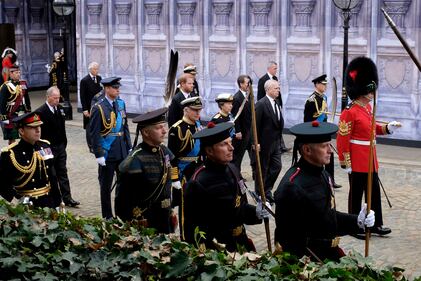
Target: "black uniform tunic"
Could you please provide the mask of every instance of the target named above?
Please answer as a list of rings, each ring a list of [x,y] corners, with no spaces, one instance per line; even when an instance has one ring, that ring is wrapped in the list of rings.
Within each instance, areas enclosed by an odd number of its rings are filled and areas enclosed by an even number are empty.
[[[321,259],[328,258],[334,260],[338,260],[341,256],[340,252],[343,252],[336,246],[332,247],[332,241],[335,237],[348,234],[357,233],[359,230],[357,223],[357,215],[351,215],[337,211],[335,207],[335,202],[332,184],[333,183],[328,173],[321,167],[314,166],[301,158],[297,164],[290,168],[284,176],[275,193],[276,215],[275,241],[280,243],[284,250],[300,257],[303,255],[311,256],[307,249],[307,247],[312,251]]]
[[[187,242],[194,243],[194,232],[196,227],[206,233],[206,241],[202,241],[209,247],[212,247],[212,241],[214,238],[220,243],[226,244],[227,251],[233,251],[237,250],[237,244],[244,247],[249,251],[254,250],[251,240],[248,239],[244,226],[244,224],[257,224],[262,222],[256,215],[256,207],[247,203],[246,190],[244,184],[240,180],[240,176],[236,168],[233,164],[223,165],[215,163],[208,159],[205,161],[204,168],[199,168],[187,185],[185,195],[185,219],[184,223],[185,237]]]
[[[0,158],[0,178],[1,180],[0,195],[10,202],[14,197],[19,198],[23,196],[29,196],[35,207],[48,207],[53,208],[59,206],[61,199],[57,184],[57,180],[53,166],[53,155],[49,146],[48,142],[41,140],[37,142],[33,145],[22,139],[18,142],[14,143],[3,149]]]
[[[168,233],[173,232],[170,218],[172,213],[171,204],[171,184],[170,161],[174,156],[164,144],[158,147],[153,147],[143,142],[137,146],[119,166],[120,174],[120,184],[116,189],[115,207],[116,215],[125,220],[130,220],[134,218],[145,218],[149,227],[155,228],[161,233]]]

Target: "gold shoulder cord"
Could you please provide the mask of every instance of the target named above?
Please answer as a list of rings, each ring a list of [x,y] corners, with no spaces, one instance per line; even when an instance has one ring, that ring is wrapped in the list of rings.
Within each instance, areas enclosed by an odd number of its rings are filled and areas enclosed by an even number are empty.
[[[183,138],[182,134],[181,129],[182,128],[178,127],[178,137],[182,143],[182,145],[180,149],[180,151],[182,151],[188,146],[186,145],[190,144],[192,148],[193,146],[193,140],[191,131],[189,130],[186,131],[186,134]]]
[[[23,183],[14,187],[18,189],[23,187],[32,179],[34,174],[37,167],[37,161],[41,167],[41,165],[42,165],[44,169],[45,175],[47,175],[46,170],[45,163],[43,163],[41,154],[37,151],[34,151],[33,156],[29,165],[25,166],[19,164],[16,159],[13,150],[10,150],[10,158],[14,167],[20,172],[22,173],[22,176],[17,180],[19,181],[24,179],[25,175],[27,175],[27,179],[25,179]],[[40,172],[41,174],[41,169]]]
[[[110,132],[116,125],[116,116],[114,112],[112,111],[110,114],[110,121],[111,122],[107,123],[105,115],[101,106],[101,105],[98,104],[98,107],[100,111],[102,122],[104,129],[100,132],[102,137],[103,136],[104,136],[110,133]]]
[[[15,90],[13,90],[7,83],[6,85],[11,95],[8,101],[10,102],[14,102],[19,94],[20,94],[22,90],[21,89],[20,85],[17,85]]]
[[[319,111],[317,100],[318,99],[314,98],[315,108],[316,106],[316,111],[313,115],[314,118],[317,118],[318,117],[326,111],[327,105],[326,101],[323,98],[322,103],[322,107]]]

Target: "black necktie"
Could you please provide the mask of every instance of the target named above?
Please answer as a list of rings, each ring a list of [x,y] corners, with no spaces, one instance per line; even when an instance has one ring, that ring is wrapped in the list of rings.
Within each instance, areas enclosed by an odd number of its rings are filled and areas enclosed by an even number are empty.
[[[279,122],[279,115],[278,106],[276,102],[276,100],[274,100],[274,105],[276,118]]]
[[[54,115],[57,116],[58,116],[58,112],[57,107],[54,107]]]
[[[117,106],[115,101],[114,100],[112,104],[114,112],[117,114]]]
[[[271,77],[273,78],[271,79],[278,81],[278,79],[275,75]]]
[[[94,76],[93,79],[94,83],[97,83],[96,76]]]

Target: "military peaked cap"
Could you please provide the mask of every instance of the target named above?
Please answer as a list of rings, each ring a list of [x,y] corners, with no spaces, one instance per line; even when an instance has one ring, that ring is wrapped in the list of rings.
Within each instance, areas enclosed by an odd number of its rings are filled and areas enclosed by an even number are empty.
[[[315,84],[319,83],[326,84],[328,83],[327,76],[328,75],[324,74],[318,77],[313,79],[312,82]]]
[[[166,122],[166,117],[165,115],[168,110],[169,109],[165,107],[159,109],[144,113],[137,116],[132,120],[133,123],[137,123],[139,127],[144,127],[161,123]]]
[[[233,95],[232,95],[228,93],[222,93],[218,95],[215,99],[216,102],[232,102],[233,100]]]
[[[35,112],[28,112],[13,119],[12,122],[16,124],[18,128],[19,127],[27,126],[32,127],[36,127],[42,125],[43,123],[41,120],[40,116]]]
[[[201,99],[199,96],[194,97],[188,98],[180,102],[184,109],[184,107],[189,107],[193,109],[202,109],[203,107]]]
[[[108,77],[110,78],[105,78],[101,80],[101,84],[104,86],[121,86],[120,82],[121,78],[122,77]]]
[[[307,122],[295,125],[289,129],[291,133],[296,136],[296,142],[304,144],[305,143],[321,143],[325,142],[330,141],[333,134],[337,132],[338,126],[334,124],[326,122],[313,121],[311,122]]]
[[[193,136],[193,138],[198,139],[200,139],[201,143],[201,147],[211,146],[224,140],[230,137],[231,136],[230,131],[234,124],[233,122],[225,122],[214,125],[216,124],[212,122],[209,122],[207,127],[200,131],[196,132]]]

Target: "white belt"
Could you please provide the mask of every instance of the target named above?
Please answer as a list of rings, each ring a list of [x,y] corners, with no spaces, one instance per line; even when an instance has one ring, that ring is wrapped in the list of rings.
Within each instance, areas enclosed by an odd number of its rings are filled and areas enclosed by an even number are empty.
[[[370,141],[366,141],[360,140],[351,139],[350,142],[351,143],[361,145],[370,146]],[[373,145],[377,144],[376,143],[376,140],[373,140]]]

